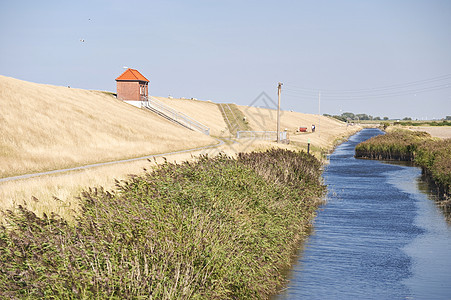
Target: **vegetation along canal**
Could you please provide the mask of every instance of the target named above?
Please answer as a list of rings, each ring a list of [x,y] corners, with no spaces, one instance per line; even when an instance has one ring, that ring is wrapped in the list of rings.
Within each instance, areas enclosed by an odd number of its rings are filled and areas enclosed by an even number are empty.
[[[421,172],[420,168],[354,158],[354,148],[359,143],[381,133],[378,129],[365,129],[352,137],[345,143],[339,146],[330,157],[330,164],[324,172],[324,179],[329,189],[327,203],[319,213],[315,221],[314,229],[290,275],[290,284],[276,299],[451,299],[451,228],[440,211],[432,200],[433,195],[428,193],[420,179]]]

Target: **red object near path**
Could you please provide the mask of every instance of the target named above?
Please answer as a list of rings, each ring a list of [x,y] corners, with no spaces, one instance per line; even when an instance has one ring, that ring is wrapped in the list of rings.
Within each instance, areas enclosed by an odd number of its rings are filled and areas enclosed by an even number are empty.
[[[305,127],[300,127],[299,130],[301,132],[306,132],[307,130],[307,128]]]

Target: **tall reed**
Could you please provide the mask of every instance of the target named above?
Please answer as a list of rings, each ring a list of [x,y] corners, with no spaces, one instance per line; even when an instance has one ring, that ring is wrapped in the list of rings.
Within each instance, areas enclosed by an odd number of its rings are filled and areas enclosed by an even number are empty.
[[[430,175],[442,193],[449,194],[451,183],[451,139],[434,139],[426,132],[403,130],[399,129],[383,135],[379,135],[357,145],[355,150],[356,152],[355,156],[359,158],[380,159],[394,160],[411,161],[422,167],[423,173]]]
[[[196,161],[179,164],[164,163],[155,170],[140,176],[132,176],[126,181],[118,182],[115,191],[106,191],[101,188],[85,191],[81,197],[82,213],[74,226],[55,215],[40,218],[24,207],[5,213],[9,225],[0,229],[0,298],[83,298],[218,299],[261,299],[273,294],[284,281],[281,271],[289,265],[294,248],[306,234],[325,189],[320,178],[319,163],[314,157],[303,152],[293,152],[285,150],[272,150],[262,153],[242,154],[236,159],[221,155],[214,158],[203,156]]]

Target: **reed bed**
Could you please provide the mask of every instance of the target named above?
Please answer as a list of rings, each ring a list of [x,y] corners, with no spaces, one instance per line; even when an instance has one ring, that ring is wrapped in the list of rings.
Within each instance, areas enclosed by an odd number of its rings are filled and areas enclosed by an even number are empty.
[[[443,192],[449,195],[451,184],[451,139],[443,139],[445,140],[436,141],[421,145],[418,149],[415,158],[415,162],[422,167],[425,174],[430,175],[441,188]]]
[[[356,146],[356,157],[375,159],[386,159],[390,160],[413,161],[415,157],[416,151],[419,145],[426,141],[433,141],[429,133],[416,131],[415,132],[401,129],[396,129],[384,135],[380,135],[363,142]]]
[[[39,217],[22,205],[17,211],[8,211],[5,217],[8,223],[0,228],[0,298],[104,298],[121,299],[125,298],[174,299],[263,299],[276,292],[276,288],[284,283],[282,271],[289,266],[293,251],[306,234],[325,190],[321,180],[320,163],[310,154],[279,149],[260,153],[240,154],[236,159],[223,155],[212,158],[203,155],[195,161],[178,164],[164,163],[140,176],[131,176],[128,180],[119,182],[113,192],[99,188],[87,190],[81,196],[81,213],[74,225],[55,215]]]
[[[356,146],[356,157],[361,158],[409,161],[411,161],[422,167],[423,173],[431,176],[441,193],[449,195],[451,184],[451,139],[435,139],[425,132],[397,129],[386,134],[374,137]]]

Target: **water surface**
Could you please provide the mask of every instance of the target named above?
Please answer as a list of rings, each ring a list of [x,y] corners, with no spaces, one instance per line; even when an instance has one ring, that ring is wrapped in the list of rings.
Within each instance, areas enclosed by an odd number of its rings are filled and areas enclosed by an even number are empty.
[[[383,163],[378,161],[354,159],[355,144],[381,133],[378,129],[365,129],[349,139],[349,141],[339,146],[330,157],[330,162],[324,173],[324,178],[329,190],[326,205],[322,207],[315,221],[314,230],[301,252],[299,259],[289,277],[290,283],[285,290],[277,299],[451,299],[451,229],[445,221],[443,216],[427,195],[419,189],[421,170],[415,167]]]

